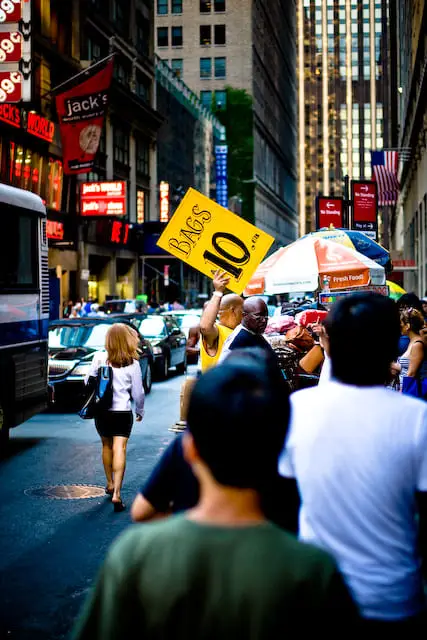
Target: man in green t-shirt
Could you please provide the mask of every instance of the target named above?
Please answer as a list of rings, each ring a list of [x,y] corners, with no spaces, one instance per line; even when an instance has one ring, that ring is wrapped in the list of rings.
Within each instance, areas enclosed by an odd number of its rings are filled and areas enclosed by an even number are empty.
[[[269,354],[260,350],[256,362],[236,350],[223,365],[206,372],[197,383],[192,394],[188,416],[188,431],[183,438],[184,454],[200,484],[200,498],[197,506],[181,515],[148,524],[134,525],[120,537],[110,550],[93,593],[75,630],[75,640],[115,640],[133,638],[163,638],[216,640],[237,639],[266,640],[297,636],[304,638],[314,630],[317,635],[324,631],[334,638],[352,630],[358,622],[358,614],[333,560],[321,550],[302,544],[266,519],[261,509],[259,494],[265,479],[275,467],[285,438],[289,416],[289,403],[274,375]]]

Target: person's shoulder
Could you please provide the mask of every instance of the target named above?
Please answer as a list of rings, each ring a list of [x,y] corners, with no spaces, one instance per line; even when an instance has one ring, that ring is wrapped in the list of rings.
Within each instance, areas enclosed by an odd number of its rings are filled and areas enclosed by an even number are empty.
[[[335,561],[328,553],[317,547],[307,543],[300,541],[291,534],[285,531],[276,525],[272,524],[272,535],[275,539],[275,552],[282,557],[284,563],[286,557],[286,566],[291,567],[299,573],[312,573],[314,572],[331,575],[337,570]]]
[[[112,545],[109,551],[108,556],[109,562],[113,564],[118,563],[134,563],[142,560],[147,551],[159,546],[164,548],[165,540],[181,536],[181,530],[186,527],[183,515],[178,515],[150,522],[134,524],[130,525],[117,539]]]

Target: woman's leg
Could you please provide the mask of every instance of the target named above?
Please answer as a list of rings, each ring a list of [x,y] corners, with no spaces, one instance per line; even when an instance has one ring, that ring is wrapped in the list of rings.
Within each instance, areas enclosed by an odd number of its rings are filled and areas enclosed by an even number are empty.
[[[113,437],[105,437],[101,436],[102,442],[102,458],[107,484],[106,489],[112,491],[114,486],[113,481]]]
[[[128,439],[127,437],[119,436],[113,436],[113,467],[114,480],[113,478],[114,490],[112,500],[114,502],[121,502],[121,491],[126,465],[126,450]]]

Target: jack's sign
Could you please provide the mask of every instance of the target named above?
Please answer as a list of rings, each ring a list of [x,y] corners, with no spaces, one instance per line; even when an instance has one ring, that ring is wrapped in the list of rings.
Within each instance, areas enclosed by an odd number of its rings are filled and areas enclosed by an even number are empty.
[[[273,243],[274,238],[193,189],[189,189],[158,241],[157,245],[206,275],[212,278],[218,269],[225,271],[230,277],[229,289],[238,294],[242,293],[251,277]]]

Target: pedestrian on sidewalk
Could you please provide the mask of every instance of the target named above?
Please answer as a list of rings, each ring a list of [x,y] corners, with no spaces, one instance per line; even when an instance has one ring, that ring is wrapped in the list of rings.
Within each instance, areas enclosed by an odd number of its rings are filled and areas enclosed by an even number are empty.
[[[287,428],[287,419],[278,420],[279,414],[283,416],[281,392],[272,381],[266,380],[265,367],[251,362],[214,367],[199,379],[192,393],[188,417],[189,432],[182,438],[185,456],[200,484],[200,498],[196,507],[180,515],[156,522],[133,526],[112,547],[102,569],[94,591],[75,630],[74,640],[115,640],[132,637],[219,640],[249,638],[253,640],[270,640],[288,636],[295,628],[302,638],[310,637],[314,624],[317,631],[334,638],[355,626],[357,612],[333,561],[325,552],[301,543],[266,519],[260,505],[260,493],[267,473],[277,462]],[[269,429],[260,431],[260,425],[269,425]]]
[[[425,605],[418,534],[425,527],[427,508],[427,403],[385,388],[391,365],[397,354],[400,329],[398,307],[389,299],[377,294],[357,293],[335,304],[325,322],[328,337],[332,379],[317,388],[306,389],[291,395],[291,427],[278,469],[286,477],[296,478],[301,499],[300,522],[300,538],[329,552],[334,556],[362,613],[366,631],[386,631],[416,632],[425,628]],[[375,327],[382,328],[379,335]]]
[[[427,362],[425,358],[425,344],[421,332],[424,327],[424,319],[421,313],[415,308],[402,308],[400,312],[400,320],[401,334],[410,339],[405,352],[397,358],[397,362],[393,364],[392,371],[399,374],[400,389],[403,390],[405,377],[415,378],[420,376],[421,380],[427,376]]]
[[[121,497],[121,492],[126,465],[126,455],[127,443],[131,433],[133,422],[133,414],[131,408],[131,400],[135,402],[136,421],[141,422],[144,414],[144,394],[138,350],[139,340],[137,333],[132,327],[122,323],[116,323],[107,331],[105,347],[107,352],[97,352],[94,356],[89,372],[86,378],[86,384],[93,384],[96,378],[99,367],[107,364],[112,367],[113,377],[113,398],[111,408],[98,414],[95,418],[95,425],[102,442],[102,459],[107,483],[105,491],[111,497],[115,512],[123,511],[125,507]]]

